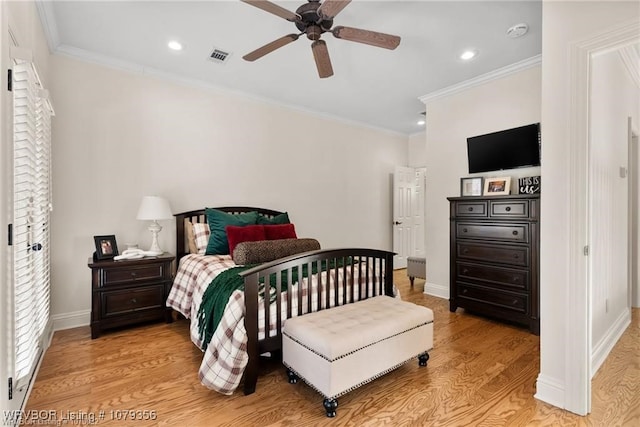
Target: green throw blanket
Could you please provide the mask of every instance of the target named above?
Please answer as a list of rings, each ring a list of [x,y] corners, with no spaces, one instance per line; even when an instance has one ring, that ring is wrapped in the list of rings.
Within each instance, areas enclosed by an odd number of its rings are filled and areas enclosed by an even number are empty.
[[[255,267],[255,265],[244,265],[246,266],[233,267],[224,271],[214,278],[205,291],[197,316],[199,337],[202,343],[202,351],[206,350],[211,339],[222,318],[226,306],[233,292],[237,290],[244,291],[244,279],[238,274],[248,269]],[[275,290],[276,282],[276,274],[270,275],[271,294],[269,298],[271,304],[275,301],[276,294]],[[281,288],[282,292],[287,291],[288,277],[288,270],[281,271]],[[291,283],[297,283],[299,268],[293,268],[292,273]],[[264,278],[260,279],[259,295],[264,298]],[[302,267],[302,278],[308,277],[308,269],[306,263]],[[313,263],[312,274],[317,274],[317,263]],[[322,261],[321,271],[326,271],[326,261]],[[336,267],[336,263],[331,261],[330,266],[332,269]],[[338,268],[342,267],[343,263],[338,261]],[[347,259],[347,264],[351,263],[351,259]]]

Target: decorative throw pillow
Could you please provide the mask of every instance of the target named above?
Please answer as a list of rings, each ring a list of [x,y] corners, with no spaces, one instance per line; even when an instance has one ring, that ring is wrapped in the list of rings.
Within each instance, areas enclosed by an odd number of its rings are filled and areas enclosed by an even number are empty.
[[[265,235],[267,240],[289,239],[293,239],[297,238],[295,230],[294,224],[276,224],[272,225],[265,225],[264,227]]]
[[[229,254],[229,249],[227,236],[225,228],[228,225],[240,226],[255,225],[257,220],[258,212],[252,212],[237,214],[230,214],[216,209],[206,208],[205,213],[209,227],[211,232],[208,244],[205,253],[207,255],[220,255]]]
[[[275,216],[271,218],[262,214],[258,214],[257,224],[267,225],[276,224],[286,224],[291,223],[287,212],[280,214]]]
[[[193,225],[190,221],[186,220],[185,221],[185,230],[187,238],[187,243],[190,255],[191,254],[197,254],[198,250],[195,243],[195,239],[193,229]]]
[[[315,239],[305,238],[299,239],[292,239],[270,240],[239,243],[235,248],[233,254],[233,259],[236,264],[241,265],[263,263],[300,253],[320,249],[320,243]]]
[[[257,225],[237,226],[228,225],[225,228],[227,234],[229,250],[232,255],[236,245],[242,242],[253,241],[261,241],[266,240],[264,225]]]
[[[193,223],[192,226],[196,251],[197,254],[204,255],[210,238],[210,229],[207,223]]]

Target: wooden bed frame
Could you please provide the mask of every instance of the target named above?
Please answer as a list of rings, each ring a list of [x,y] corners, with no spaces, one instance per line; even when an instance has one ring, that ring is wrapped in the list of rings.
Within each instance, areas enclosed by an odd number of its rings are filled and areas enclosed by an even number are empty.
[[[328,278],[332,273],[336,279],[340,269],[344,277],[350,278],[350,282],[354,283],[354,273],[358,271],[358,276],[365,279],[363,283],[371,283],[373,286],[366,286],[362,283],[358,284],[360,290],[359,295],[354,295],[354,286],[350,286],[347,292],[347,284],[343,281],[341,299],[338,292],[333,292],[333,305],[341,305],[383,294],[393,296],[393,252],[373,249],[357,248],[340,248],[307,252],[269,262],[245,271],[240,275],[244,277],[245,295],[245,325],[248,340],[247,349],[249,360],[244,372],[244,392],[247,396],[255,391],[257,381],[260,355],[268,352],[281,356],[282,342],[282,324],[281,297],[281,272],[288,271],[287,277],[291,280],[293,270],[300,269],[306,265],[309,271],[323,261],[332,266],[327,273]],[[258,296],[260,279],[276,274],[275,291],[270,285],[270,280],[263,280],[266,295],[275,292],[277,329],[265,334],[264,339],[259,339],[258,310]],[[185,229],[185,221],[196,223],[206,223],[206,216],[203,209],[176,214],[176,250],[177,262],[189,253]],[[306,312],[311,312],[312,296],[309,292],[305,298],[299,286],[298,292],[287,292],[287,308],[286,319],[291,317],[292,299],[296,299],[298,310],[297,315],[302,315],[303,307],[307,307]],[[282,212],[267,209],[250,207],[216,207],[215,209],[230,213],[241,213],[255,211],[272,218]],[[265,311],[263,330],[269,331],[270,305],[264,303]],[[325,308],[330,305],[329,293],[325,292]],[[321,296],[319,284],[317,297],[319,302]],[[344,262],[347,258],[358,262],[352,263]],[[362,265],[371,265],[371,269],[363,269]]]

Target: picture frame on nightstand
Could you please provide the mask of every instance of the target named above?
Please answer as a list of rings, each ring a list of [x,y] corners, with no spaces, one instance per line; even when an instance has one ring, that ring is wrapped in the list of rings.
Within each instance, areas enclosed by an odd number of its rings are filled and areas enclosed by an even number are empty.
[[[94,241],[96,250],[95,255],[95,260],[105,260],[112,259],[119,254],[116,240],[115,235],[101,235],[99,236],[94,236]]]

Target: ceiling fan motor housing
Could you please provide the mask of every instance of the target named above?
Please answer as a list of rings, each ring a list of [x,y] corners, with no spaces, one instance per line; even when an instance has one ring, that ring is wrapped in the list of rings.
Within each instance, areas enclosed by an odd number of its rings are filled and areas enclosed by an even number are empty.
[[[317,12],[320,5],[319,1],[310,0],[309,2],[299,7],[295,12],[302,18],[295,22],[296,27],[302,32],[307,34],[307,37],[311,40],[318,40],[321,34],[330,30],[333,24],[333,19],[322,19]]]

